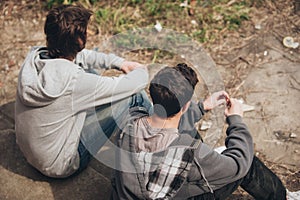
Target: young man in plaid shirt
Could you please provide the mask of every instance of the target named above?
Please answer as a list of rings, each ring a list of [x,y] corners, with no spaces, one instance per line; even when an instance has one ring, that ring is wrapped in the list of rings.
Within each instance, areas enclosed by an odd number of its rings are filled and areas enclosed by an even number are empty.
[[[158,72],[150,84],[150,94],[154,104],[153,114],[149,115],[146,110],[139,106],[131,108],[131,116],[125,128],[119,132],[118,144],[119,148],[116,154],[117,165],[112,183],[113,187],[112,199],[225,199],[240,186],[257,199],[286,199],[286,190],[279,178],[264,165],[254,154],[252,138],[247,127],[242,121],[243,112],[241,104],[235,99],[230,99],[227,93],[223,91],[215,93],[203,102],[196,103],[191,101],[195,86],[198,81],[196,73],[185,64],[179,64],[174,67],[167,67]],[[195,122],[199,121],[206,111],[208,111],[226,101],[227,103],[225,114],[228,125],[225,142],[226,149],[220,154],[198,139],[191,137]]]

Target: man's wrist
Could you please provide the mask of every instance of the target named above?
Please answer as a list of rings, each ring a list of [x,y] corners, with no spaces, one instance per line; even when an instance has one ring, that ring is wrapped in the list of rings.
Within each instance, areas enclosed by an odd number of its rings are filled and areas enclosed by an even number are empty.
[[[122,70],[122,67],[124,63],[125,62],[127,61],[123,58],[119,57],[116,59],[117,60],[113,62],[110,68],[113,69]]]
[[[211,110],[207,105],[205,101],[202,102],[204,111],[207,112]]]
[[[237,123],[241,123],[242,121],[242,116],[241,116],[237,114],[234,114],[230,115],[226,117],[226,121],[228,124],[229,125]]]
[[[202,100],[200,100],[198,104],[200,110],[202,114],[203,115],[209,111],[210,110],[206,110],[205,108]]]

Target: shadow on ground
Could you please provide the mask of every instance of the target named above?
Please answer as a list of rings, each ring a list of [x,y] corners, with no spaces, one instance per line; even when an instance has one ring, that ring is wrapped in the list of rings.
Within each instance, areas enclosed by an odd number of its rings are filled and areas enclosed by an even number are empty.
[[[0,183],[1,184],[0,191],[0,199],[53,199],[57,200],[74,199],[85,199],[94,200],[92,199],[102,200],[109,199],[110,191],[110,182],[111,170],[100,163],[96,160],[92,160],[87,169],[78,175],[67,179],[54,179],[46,177],[29,165],[17,145],[14,130],[14,102],[11,102],[0,107],[0,149],[1,153],[0,162],[0,174],[1,178]]]

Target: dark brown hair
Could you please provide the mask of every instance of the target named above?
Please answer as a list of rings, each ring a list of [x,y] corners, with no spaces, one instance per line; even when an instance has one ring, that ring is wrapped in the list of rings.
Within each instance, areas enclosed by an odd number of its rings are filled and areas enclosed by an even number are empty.
[[[79,52],[85,47],[87,36],[87,28],[88,22],[92,13],[91,11],[81,6],[65,5],[60,6],[50,10],[47,16],[44,28],[44,31],[46,35],[47,45],[50,57],[57,58],[61,57],[65,58],[70,57],[74,58],[78,52]]]
[[[178,113],[185,104],[190,101],[194,92],[194,89],[198,81],[197,75],[193,69],[188,66],[184,63],[181,63],[174,67],[166,67],[161,70],[155,75],[150,84],[150,95],[152,99],[154,106],[154,113],[163,118],[171,117]]]

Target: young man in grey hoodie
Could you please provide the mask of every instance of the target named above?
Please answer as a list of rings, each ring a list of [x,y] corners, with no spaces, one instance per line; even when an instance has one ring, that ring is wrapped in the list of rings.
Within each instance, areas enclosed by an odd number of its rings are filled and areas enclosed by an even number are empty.
[[[112,181],[113,188],[112,199],[190,199],[225,199],[240,186],[256,199],[272,199],[281,200],[286,199],[286,192],[285,188],[277,176],[264,165],[254,154],[252,138],[247,127],[242,120],[243,113],[242,106],[236,99],[229,99],[228,94],[223,91],[215,93],[203,102],[196,103],[191,101],[195,86],[198,81],[196,73],[185,64],[180,64],[174,67],[167,67],[158,72],[150,83],[150,93],[154,106],[154,113],[150,115],[138,104],[130,110],[131,117],[125,128],[119,131],[118,145],[119,149],[116,153],[116,159],[117,163],[114,177]],[[194,127],[194,123],[200,120],[204,113],[212,109],[222,103],[222,98],[226,103],[225,114],[228,125],[225,142],[226,148],[220,155],[209,146],[198,139],[192,138],[190,132]]]
[[[134,101],[143,101],[147,107],[147,102],[143,100],[143,93],[134,94],[144,89],[148,82],[148,73],[146,67],[136,62],[130,62],[111,54],[106,54],[84,49],[87,38],[87,26],[92,12],[80,6],[65,5],[53,9],[48,13],[44,28],[47,41],[47,47],[35,47],[28,54],[19,73],[15,116],[16,122],[15,126],[17,143],[29,163],[45,175],[58,178],[67,177],[85,168],[90,158],[90,152],[95,154],[112,133],[117,124],[118,119]],[[104,70],[113,68],[121,70],[127,74],[116,77],[107,77],[85,72],[93,68],[104,69]]]

